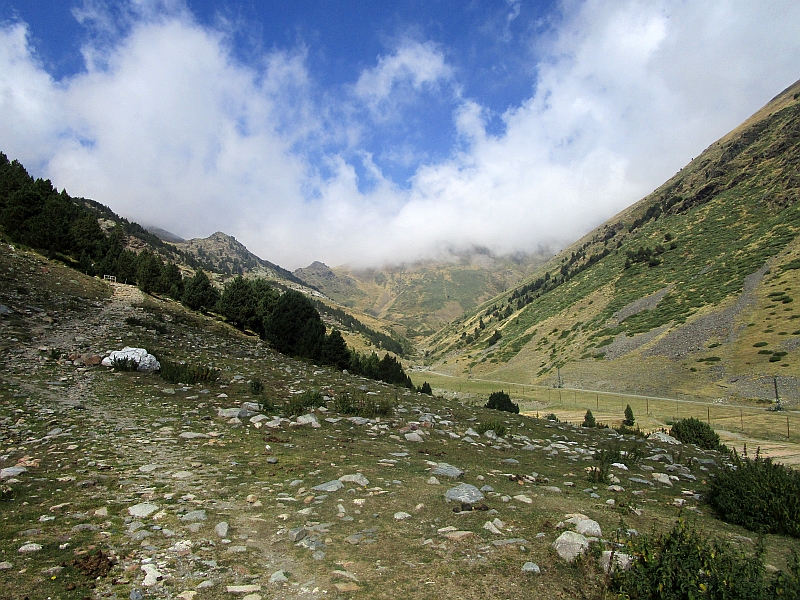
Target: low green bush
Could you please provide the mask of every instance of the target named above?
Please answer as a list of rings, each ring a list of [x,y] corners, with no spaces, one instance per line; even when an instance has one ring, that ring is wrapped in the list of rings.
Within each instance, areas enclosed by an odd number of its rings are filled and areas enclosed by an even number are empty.
[[[747,555],[724,540],[708,538],[706,534],[680,518],[671,531],[657,535],[643,535],[632,538],[623,551],[633,557],[631,569],[618,569],[609,576],[609,589],[621,597],[633,600],[656,599],[660,600],[709,599],[746,600],[765,600],[775,598],[796,598],[800,585],[800,571],[796,555],[790,560],[788,571],[766,577],[763,558],[764,550],[760,544],[753,555]]]
[[[318,390],[308,390],[300,394],[291,397],[287,404],[287,411],[290,416],[299,416],[316,408],[325,404],[324,397]]]
[[[394,404],[391,400],[384,398],[377,398],[363,394],[352,395],[346,392],[337,396],[334,400],[334,410],[341,414],[355,416],[360,416],[366,418],[374,418],[380,416],[390,416],[394,411]]]
[[[503,391],[491,393],[485,408],[499,410],[519,414],[519,405],[512,402],[510,396]]]
[[[507,428],[505,424],[498,419],[490,419],[479,422],[475,429],[481,435],[488,431],[493,431],[499,437],[504,437],[507,432]]]
[[[762,458],[758,452],[753,459],[733,453],[732,464],[718,469],[710,479],[706,500],[724,521],[742,526],[754,532],[782,534],[800,538],[800,473],[783,465],[774,462],[769,458]]]
[[[677,439],[683,443],[690,443],[704,449],[711,450],[725,451],[727,449],[720,442],[718,435],[710,425],[693,417],[678,420],[671,428],[669,435]]]
[[[253,378],[249,383],[249,387],[252,394],[256,396],[260,396],[264,390],[264,386],[262,380],[259,378]]]
[[[181,362],[174,362],[167,359],[157,357],[160,364],[160,376],[166,381],[173,384],[182,383],[189,385],[208,382],[213,382],[219,379],[221,372],[215,368]]]
[[[544,419],[549,421],[558,423],[560,421],[558,417],[555,413],[549,413],[545,415],[544,414]]]
[[[112,369],[117,371],[130,372],[137,371],[139,364],[137,360],[131,357],[123,358],[125,357],[119,357],[112,359],[111,364]]]

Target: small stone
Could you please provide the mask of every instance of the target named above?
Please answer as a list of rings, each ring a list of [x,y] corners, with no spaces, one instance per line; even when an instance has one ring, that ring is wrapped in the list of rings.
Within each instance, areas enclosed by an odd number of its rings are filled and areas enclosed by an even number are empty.
[[[356,583],[352,582],[338,582],[333,584],[337,591],[341,593],[351,592],[355,592],[361,589]]]
[[[180,521],[187,522],[206,521],[206,514],[205,510],[195,510],[187,513],[181,516]]]
[[[321,484],[312,488],[313,491],[320,491],[330,493],[335,492],[343,488],[344,484],[339,480],[334,480]]]
[[[432,476],[427,480],[427,482],[428,484],[433,485],[438,485],[441,483],[440,482],[436,477]]]
[[[226,591],[229,593],[234,593],[247,594],[261,591],[261,586],[258,584],[251,584],[247,585],[230,585],[226,586]]]
[[[346,483],[354,483],[360,486],[365,487],[369,485],[369,481],[362,473],[353,474],[345,475],[339,478],[339,481]]]
[[[280,570],[273,573],[270,577],[270,583],[284,583],[288,581],[288,579],[284,572],[285,571]]]
[[[300,541],[305,538],[307,534],[307,530],[303,527],[294,528],[289,530],[288,535],[290,541],[294,543]]]
[[[35,543],[28,543],[21,546],[18,550],[18,552],[23,553],[28,553],[37,552],[42,550],[42,545]]]
[[[654,472],[651,475],[654,480],[669,487],[673,487],[673,483],[667,474]]]
[[[183,600],[193,600],[194,598],[197,594],[197,592],[192,590],[186,590],[177,595],[176,598],[179,598]]]
[[[147,517],[158,510],[158,506],[152,503],[144,502],[146,503],[141,503],[128,508],[128,512],[130,516],[136,517],[143,518]]]
[[[464,475],[464,471],[454,466],[447,463],[439,463],[436,468],[432,471],[432,475],[436,475],[449,477],[454,479],[458,479]]]
[[[484,499],[484,495],[475,486],[468,484],[463,484],[449,489],[445,494],[445,498],[450,501],[472,504],[476,503]]]
[[[155,565],[151,564],[146,564],[141,566],[141,570],[145,572],[145,577],[142,583],[143,587],[151,587],[156,585],[163,576],[158,570]]]
[[[172,474],[172,478],[174,479],[185,480],[190,479],[194,477],[194,473],[193,473],[189,471],[179,471]]]
[[[513,496],[513,499],[526,504],[532,504],[533,500],[529,497],[523,494],[519,494],[521,495],[517,495]]]
[[[12,563],[7,561],[2,561],[4,562],[0,562],[0,570],[8,570],[13,568],[13,564]]]
[[[410,442],[424,442],[424,438],[419,434],[416,432],[410,432],[405,434],[405,439]]]
[[[196,439],[206,439],[210,437],[209,435],[202,433],[188,431],[180,433],[178,437],[189,440]]]
[[[393,514],[395,520],[400,521],[405,520],[411,518],[411,516],[409,513],[400,511]]]
[[[525,562],[522,568],[522,572],[534,574],[540,574],[540,570],[539,566],[535,563],[531,562]]]
[[[229,530],[229,526],[228,523],[224,521],[219,523],[215,526],[214,530],[217,536],[221,538],[226,538]]]
[[[502,534],[502,533],[492,522],[488,521],[483,525],[483,529],[484,529],[494,534]]]
[[[457,531],[450,531],[444,534],[444,537],[451,540],[458,541],[473,535],[473,532],[469,531],[455,530]]]
[[[596,521],[589,519],[584,519],[577,522],[576,527],[576,532],[582,535],[590,537],[595,537],[599,538],[602,537],[601,529],[599,525]]]

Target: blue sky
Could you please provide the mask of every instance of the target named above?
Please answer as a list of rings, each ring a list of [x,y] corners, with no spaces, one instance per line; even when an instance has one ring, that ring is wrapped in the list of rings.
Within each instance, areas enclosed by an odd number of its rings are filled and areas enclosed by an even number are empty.
[[[369,266],[434,257],[479,246],[501,253],[553,249],[568,243],[657,187],[699,152],[800,77],[800,4],[793,2],[648,0],[539,2],[522,0],[369,2],[133,0],[0,0],[0,149],[74,195],[90,197],[139,222],[159,225],[185,237],[206,236],[219,229],[233,235],[261,256],[293,269],[319,259],[331,265]]]

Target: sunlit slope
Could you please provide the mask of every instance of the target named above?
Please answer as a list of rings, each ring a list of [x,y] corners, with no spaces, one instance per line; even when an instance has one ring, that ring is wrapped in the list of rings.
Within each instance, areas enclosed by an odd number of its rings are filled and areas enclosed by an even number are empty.
[[[525,382],[556,383],[559,368],[567,385],[672,394],[753,398],[774,396],[773,376],[778,376],[787,396],[797,398],[796,377],[799,373],[800,313],[794,302],[800,265],[800,250],[797,239],[800,220],[800,84],[795,84],[738,128],[713,145],[652,194],[572,245],[523,282],[442,329],[427,340],[431,365],[447,372]]]

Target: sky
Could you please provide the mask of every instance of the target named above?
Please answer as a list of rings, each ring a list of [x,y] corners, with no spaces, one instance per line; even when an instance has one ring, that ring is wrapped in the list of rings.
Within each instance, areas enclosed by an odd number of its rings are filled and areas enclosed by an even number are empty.
[[[374,267],[452,255],[480,247],[499,254],[558,250],[654,190],[700,152],[800,78],[800,4],[795,0],[542,0],[230,0],[0,0],[0,150],[72,195],[98,200],[126,218],[189,238],[225,231],[263,258],[294,270],[318,260],[332,266]]]

